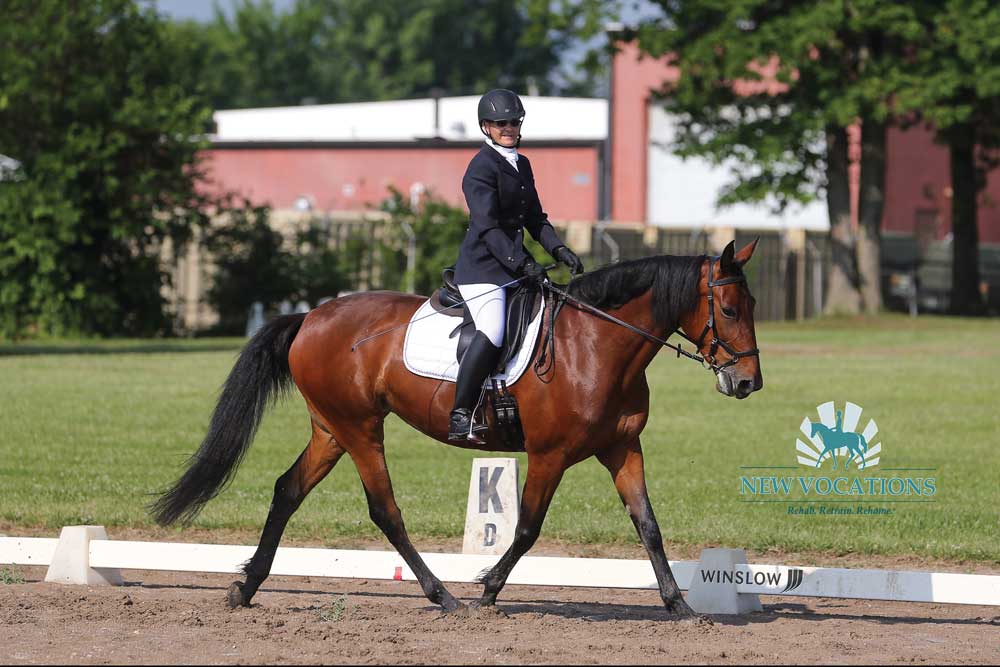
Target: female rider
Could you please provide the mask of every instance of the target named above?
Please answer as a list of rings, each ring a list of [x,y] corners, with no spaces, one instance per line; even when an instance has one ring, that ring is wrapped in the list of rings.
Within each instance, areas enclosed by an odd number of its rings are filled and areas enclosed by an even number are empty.
[[[469,163],[462,185],[470,213],[470,223],[460,249],[454,278],[474,320],[476,332],[461,361],[457,377],[455,401],[450,420],[448,439],[452,441],[470,440],[482,444],[479,434],[487,427],[473,423],[473,412],[480,397],[482,385],[497,363],[505,332],[505,290],[498,287],[520,277],[537,283],[545,277],[544,270],[523,246],[524,228],[553,257],[570,268],[574,274],[584,271],[581,260],[560,241],[540,204],[530,163],[517,150],[521,139],[520,128],[525,112],[519,97],[510,90],[496,89],[488,92],[479,100],[478,117],[481,131],[486,137],[485,144]]]

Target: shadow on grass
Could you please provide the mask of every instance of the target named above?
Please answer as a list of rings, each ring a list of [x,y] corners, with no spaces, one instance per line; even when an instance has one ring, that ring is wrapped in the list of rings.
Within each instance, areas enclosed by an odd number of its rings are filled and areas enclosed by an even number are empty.
[[[128,345],[102,344],[88,345],[66,345],[22,344],[0,345],[0,357],[15,356],[74,355],[144,354],[155,353],[195,353],[229,351],[239,351],[245,342],[235,341],[193,345],[189,343],[169,342]]]

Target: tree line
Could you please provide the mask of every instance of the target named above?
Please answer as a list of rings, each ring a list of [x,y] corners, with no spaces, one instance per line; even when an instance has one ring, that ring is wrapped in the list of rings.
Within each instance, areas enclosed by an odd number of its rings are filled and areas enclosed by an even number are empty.
[[[948,147],[952,187],[951,210],[953,245],[951,311],[963,315],[983,312],[978,267],[978,215],[988,171],[997,165],[1000,125],[1000,4],[986,0],[919,0],[891,4],[876,0],[819,0],[792,2],[785,0],[663,0],[660,15],[626,32],[624,39],[635,39],[644,53],[668,57],[681,70],[680,80],[663,90],[663,104],[679,118],[681,128],[675,149],[682,155],[704,157],[718,164],[735,163],[733,179],[721,196],[722,203],[742,201],[769,202],[779,210],[791,202],[809,202],[825,196],[829,213],[832,259],[826,304],[832,312],[876,312],[883,306],[880,285],[880,230],[885,196],[886,138],[890,127],[930,126],[938,142]],[[860,126],[860,192],[857,230],[850,223],[848,131]],[[737,86],[734,82],[760,84],[769,80],[778,86]]]
[[[207,197],[201,156],[213,109],[473,94],[499,85],[530,93],[592,95],[604,84],[611,51],[604,40],[580,56],[580,41],[599,35],[621,6],[592,0],[424,1],[301,0],[288,12],[247,0],[209,22],[169,21],[138,0],[8,0],[0,8],[0,153],[9,158],[0,165],[0,337],[46,334],[153,335],[171,331],[164,293],[171,277],[160,257],[181,251],[212,218],[258,221],[260,212],[232,197]],[[996,165],[1000,116],[1000,6],[987,0],[918,0],[900,5],[867,0],[663,0],[659,10],[616,34],[652,56],[668,56],[681,69],[680,79],[662,90],[662,104],[681,121],[676,151],[736,166],[719,202],[756,201],[780,207],[825,197],[829,209],[833,258],[827,301],[833,311],[879,310],[880,225],[884,198],[886,131],[926,123],[950,153],[954,244],[952,308],[957,313],[980,313],[977,219],[988,171]],[[849,223],[848,131],[861,128],[861,199],[858,229]],[[738,94],[732,82],[773,79],[780,87]]]
[[[571,72],[563,66],[563,56],[576,40],[598,33],[614,6],[590,0],[476,0],[424,0],[420,2],[353,0],[299,0],[288,12],[277,11],[271,1],[241,0],[229,16],[218,9],[210,22],[178,21],[165,26],[183,55],[184,88],[202,93],[214,109],[243,108],[403,99],[441,95],[476,95],[496,86],[546,95],[591,95],[598,84],[607,58],[598,52],[583,58]]]

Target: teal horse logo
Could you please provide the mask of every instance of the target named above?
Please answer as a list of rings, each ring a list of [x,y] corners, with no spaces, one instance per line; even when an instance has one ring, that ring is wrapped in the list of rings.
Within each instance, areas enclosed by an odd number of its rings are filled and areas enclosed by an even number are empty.
[[[838,410],[834,401],[828,401],[816,406],[818,420],[814,422],[809,417],[803,418],[799,425],[799,432],[802,437],[795,440],[795,451],[797,463],[813,469],[821,467],[822,461],[828,458],[833,459],[833,468],[838,468],[837,457],[847,457],[845,469],[855,460],[860,471],[879,465],[882,446],[878,427],[874,419],[869,418],[862,423],[863,407],[849,401],[845,402],[843,410]]]
[[[859,469],[863,470],[866,466],[865,457],[868,451],[868,444],[864,435],[848,431],[844,432],[842,428],[842,411],[838,410],[836,427],[831,427],[819,422],[810,422],[812,437],[819,435],[823,443],[824,447],[815,464],[818,468],[828,453],[833,462],[833,469],[837,470],[837,460],[836,455],[838,449],[845,448],[850,455],[844,465],[845,470],[849,469],[849,464],[857,458],[859,462]]]

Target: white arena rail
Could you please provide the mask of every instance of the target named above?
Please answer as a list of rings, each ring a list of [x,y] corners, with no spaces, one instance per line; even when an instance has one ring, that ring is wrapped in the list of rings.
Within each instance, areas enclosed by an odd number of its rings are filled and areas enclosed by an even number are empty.
[[[734,613],[759,608],[756,594],[984,605],[1000,605],[1000,576],[910,571],[803,567],[746,563],[741,549],[705,549],[700,561],[670,561],[675,578],[697,610],[712,613]],[[153,570],[236,574],[256,549],[252,546],[143,542],[100,539],[101,531],[81,539],[82,527],[66,527],[60,538],[68,545],[72,536],[76,571],[99,571],[113,583],[118,570]],[[525,556],[514,569],[507,583],[519,585],[639,589],[657,589],[651,564],[645,560]],[[396,552],[303,548],[278,548],[271,574],[279,575],[416,581],[412,572]],[[72,551],[53,538],[0,537],[0,564],[52,565],[59,549],[59,561]],[[422,553],[426,564],[442,581],[469,583],[498,560],[499,556],[433,553]],[[715,599],[729,595],[729,603],[716,604]],[[52,580],[76,583],[64,576]],[[60,572],[69,571],[63,562]]]

